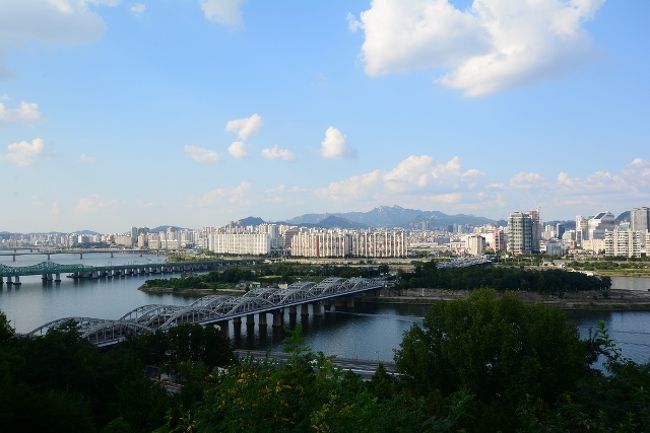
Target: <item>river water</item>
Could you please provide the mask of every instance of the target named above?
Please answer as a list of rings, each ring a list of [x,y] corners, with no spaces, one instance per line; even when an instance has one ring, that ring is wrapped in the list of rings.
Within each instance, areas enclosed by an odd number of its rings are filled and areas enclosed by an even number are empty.
[[[139,276],[94,280],[75,280],[64,278],[60,284],[43,284],[39,276],[20,278],[23,283],[19,288],[4,285],[0,293],[0,308],[18,332],[27,332],[50,321],[65,317],[78,316],[116,319],[136,307],[148,304],[189,304],[194,299],[170,294],[155,295],[142,292],[136,289],[153,276]],[[387,361],[392,360],[394,349],[398,348],[404,332],[414,325],[421,323],[428,307],[421,305],[358,303],[354,311],[339,311],[326,314],[321,318],[296,319],[302,328],[305,341],[313,350],[344,357]],[[600,320],[604,321],[611,335],[626,356],[637,362],[647,362],[650,358],[650,312],[571,312],[570,319],[575,321],[582,336],[586,338]],[[158,263],[164,261],[164,256],[117,254],[112,258],[107,254],[86,254],[81,261],[78,255],[53,255],[51,260],[61,264],[107,265]],[[249,333],[244,323],[240,332],[229,330],[234,346],[238,348],[267,349],[280,350],[282,336],[270,328],[263,335],[256,330]],[[650,278],[613,277],[613,287],[631,290],[650,290]],[[11,266],[27,266],[46,260],[45,256],[18,256],[15,263],[7,256],[0,258],[0,264]],[[286,323],[291,324],[291,319],[287,314]]]

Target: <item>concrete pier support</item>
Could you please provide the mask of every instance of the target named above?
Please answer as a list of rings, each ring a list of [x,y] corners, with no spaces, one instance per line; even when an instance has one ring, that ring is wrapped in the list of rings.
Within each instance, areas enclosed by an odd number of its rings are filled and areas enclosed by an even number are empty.
[[[80,252],[79,259],[83,259],[83,254],[81,253]]]
[[[255,319],[254,314],[250,314],[246,316],[246,322],[247,326],[254,326],[255,324]]]
[[[4,285],[4,277],[0,277],[0,287]]]
[[[61,283],[61,278],[60,273],[56,273],[55,276],[54,282],[57,283]]]
[[[313,315],[314,317],[318,317],[322,316],[322,307],[321,303],[317,301],[312,304]]]
[[[260,327],[264,326],[265,328],[267,325],[267,317],[266,313],[259,313],[258,316],[258,322]]]
[[[9,276],[7,278],[7,285],[12,285],[13,283],[12,278],[13,277]]]
[[[22,283],[20,281],[20,276],[16,276],[13,284],[16,285],[21,285]]]
[[[241,331],[241,327],[242,321],[240,317],[239,317],[232,319],[233,327],[235,332]]]
[[[291,315],[295,316],[297,313],[297,307],[295,306],[290,306],[289,309],[289,315]]]
[[[346,308],[353,310],[355,306],[355,298],[351,296],[350,296],[346,298]]]
[[[278,329],[278,328],[282,328],[283,324],[283,311],[281,310],[277,310],[273,312],[273,328]]]
[[[301,315],[302,317],[306,317],[309,315],[309,311],[308,304],[302,304],[301,307]]]

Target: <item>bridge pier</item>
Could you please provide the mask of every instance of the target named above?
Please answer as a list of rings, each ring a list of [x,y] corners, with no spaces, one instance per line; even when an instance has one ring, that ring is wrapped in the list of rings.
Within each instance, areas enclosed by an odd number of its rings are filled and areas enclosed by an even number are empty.
[[[240,317],[239,317],[232,319],[233,327],[236,334],[241,332],[241,325],[242,321]]]
[[[60,273],[56,273],[55,276],[54,282],[57,283],[61,283],[61,278]]]
[[[12,285],[13,283],[12,278],[13,277],[9,276],[7,278],[7,285]]]
[[[114,258],[114,254],[112,251],[110,254],[111,259],[112,258]]]
[[[259,327],[266,327],[267,325],[267,317],[266,313],[259,313],[258,315],[258,319]]]
[[[276,310],[274,311],[273,312],[273,325],[272,325],[274,329],[282,328],[283,326],[283,319],[284,313],[283,315],[283,310]]]
[[[51,261],[50,253],[48,253],[47,256],[47,261]]]
[[[320,302],[318,301],[317,301],[312,304],[313,316],[316,317],[321,317],[323,313],[322,312],[322,306]]]
[[[83,253],[80,253],[79,255],[79,259],[83,259]]]
[[[304,303],[306,304],[301,304],[301,316],[304,317],[308,317],[309,313],[309,309],[308,304]]]
[[[355,298],[352,296],[350,296],[346,298],[346,308],[349,309],[354,310],[355,304]]]
[[[4,278],[2,277],[0,277],[0,286],[1,288],[4,284]]]
[[[13,284],[19,286],[23,283],[20,282],[20,276],[16,276],[14,281]]]
[[[16,254],[14,254],[13,257],[13,262],[16,262]]]

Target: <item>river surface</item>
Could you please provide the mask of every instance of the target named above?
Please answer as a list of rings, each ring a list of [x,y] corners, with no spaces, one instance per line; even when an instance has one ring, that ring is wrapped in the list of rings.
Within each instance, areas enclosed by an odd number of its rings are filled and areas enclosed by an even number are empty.
[[[78,316],[116,319],[136,307],[148,304],[189,304],[194,299],[171,294],[156,295],[142,292],[136,289],[153,276],[138,276],[92,280],[74,280],[66,278],[59,284],[43,284],[39,276],[20,278],[23,283],[19,288],[4,285],[0,291],[0,308],[18,332],[27,332],[50,321],[65,317]],[[393,359],[394,349],[398,348],[404,332],[414,325],[421,323],[428,307],[421,305],[358,303],[354,310],[327,313],[321,318],[315,318],[311,315],[305,321],[298,316],[294,323],[287,314],[285,324],[300,324],[307,344],[314,350],[343,357],[388,361]],[[571,312],[570,319],[575,321],[582,336],[587,337],[600,320],[604,321],[611,335],[626,356],[637,362],[647,362],[650,358],[650,312]],[[109,254],[86,254],[81,261],[78,255],[52,255],[52,261],[62,264],[110,265],[156,263],[164,261],[164,256],[128,254],[115,254],[112,259]],[[283,336],[268,327],[267,332],[261,334],[257,328],[248,333],[245,323],[237,333],[231,325],[229,331],[235,347],[242,348],[280,350]],[[650,289],[650,278],[612,277],[613,288],[644,291]],[[0,258],[0,264],[11,266],[27,266],[47,260],[45,256],[18,256],[15,263],[7,256]]]

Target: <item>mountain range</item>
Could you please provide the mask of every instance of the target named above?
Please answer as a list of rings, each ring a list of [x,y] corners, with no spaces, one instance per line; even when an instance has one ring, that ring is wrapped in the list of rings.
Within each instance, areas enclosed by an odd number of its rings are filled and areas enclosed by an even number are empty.
[[[403,208],[399,206],[381,206],[366,212],[359,212],[308,214],[301,215],[279,223],[308,227],[337,228],[359,229],[384,227],[389,228],[402,228],[407,229],[411,228],[430,229],[440,228],[445,229],[451,225],[474,225],[495,224],[497,221],[488,218],[462,214],[449,215],[439,211],[427,211]],[[255,225],[265,222],[259,217],[249,217],[238,221],[239,225]]]

